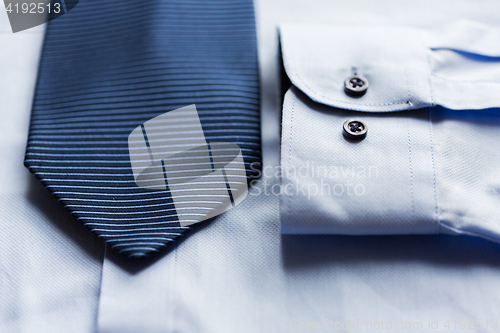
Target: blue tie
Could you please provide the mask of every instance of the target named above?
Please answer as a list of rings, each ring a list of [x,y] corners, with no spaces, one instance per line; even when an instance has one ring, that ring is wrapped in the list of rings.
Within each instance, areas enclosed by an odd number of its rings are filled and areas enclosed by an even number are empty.
[[[100,236],[116,250],[132,257],[141,257],[157,251],[190,228],[181,225],[169,189],[154,191],[137,186],[129,157],[128,137],[132,131],[145,122],[168,111],[195,104],[206,140],[210,142],[223,141],[238,145],[241,150],[248,180],[256,176],[260,159],[259,85],[253,1],[249,0],[195,0],[109,1],[82,0],[71,11],[48,24],[32,111],[25,165],[74,216]]]

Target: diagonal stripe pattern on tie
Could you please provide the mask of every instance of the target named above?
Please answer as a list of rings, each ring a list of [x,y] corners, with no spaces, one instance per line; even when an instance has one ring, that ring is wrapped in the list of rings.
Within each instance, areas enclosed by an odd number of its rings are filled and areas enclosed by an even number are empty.
[[[260,161],[259,85],[254,14],[252,0],[176,0],[139,2],[135,1],[90,1],[81,1],[70,12],[48,23],[33,105],[25,162],[26,166],[70,212],[118,251],[133,257],[141,257],[157,251],[190,228],[181,225],[169,189],[151,190],[136,185],[129,156],[128,137],[132,131],[145,122],[166,112],[195,104],[207,143],[221,141],[235,144],[240,148],[248,181],[257,175],[256,167]],[[163,130],[168,131],[174,124],[167,123]],[[176,143],[165,142],[166,147]]]

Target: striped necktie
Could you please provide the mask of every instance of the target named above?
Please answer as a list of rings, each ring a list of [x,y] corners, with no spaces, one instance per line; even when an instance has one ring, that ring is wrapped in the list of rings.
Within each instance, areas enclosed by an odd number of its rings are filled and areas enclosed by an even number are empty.
[[[141,257],[157,251],[190,228],[181,224],[169,189],[153,191],[136,184],[129,154],[128,136],[144,123],[169,111],[195,104],[204,135],[208,142],[223,141],[238,145],[241,150],[248,180],[256,176],[260,158],[259,85],[253,5],[252,0],[197,0],[109,1],[83,0],[68,13],[48,23],[33,106],[25,161],[25,165],[74,216],[105,240],[111,247],[131,257]],[[175,125],[167,122],[164,131]]]

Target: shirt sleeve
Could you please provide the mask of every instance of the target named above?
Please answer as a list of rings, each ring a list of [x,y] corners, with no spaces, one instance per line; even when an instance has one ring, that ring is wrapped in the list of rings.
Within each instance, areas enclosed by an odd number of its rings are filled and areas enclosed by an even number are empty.
[[[384,26],[345,26],[281,25],[280,32],[284,68],[293,85],[286,94],[283,109],[281,153],[281,233],[302,234],[396,234],[463,233],[500,241],[500,155],[497,148],[500,141],[500,65],[499,28],[469,21],[458,21],[428,30],[406,27]],[[363,95],[354,96],[346,92],[346,79],[361,76],[369,87]],[[366,136],[354,141],[345,135],[344,125],[351,120],[367,128]]]

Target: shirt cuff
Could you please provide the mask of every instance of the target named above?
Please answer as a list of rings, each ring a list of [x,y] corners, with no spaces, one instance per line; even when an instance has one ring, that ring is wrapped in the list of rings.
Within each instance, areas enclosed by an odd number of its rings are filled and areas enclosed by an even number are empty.
[[[486,142],[475,134],[480,130],[471,118],[490,113],[489,124],[496,129],[499,112],[494,108],[500,105],[500,51],[494,40],[498,29],[467,21],[453,22],[453,27],[423,30],[407,27],[366,27],[283,25],[280,29],[284,67],[293,85],[286,95],[283,110],[281,154],[281,233],[310,234],[350,234],[354,235],[385,234],[466,233],[500,240],[500,208],[483,214],[474,209],[466,210],[453,203],[458,198],[448,195],[458,183],[469,180],[446,177],[450,168],[463,169],[464,164],[469,172],[482,172],[484,186],[496,182],[490,170],[493,163],[500,171],[500,158],[490,156],[489,149],[500,136],[495,134]],[[353,75],[363,76],[370,84],[362,97],[353,97],[345,93],[344,80]],[[343,124],[350,119],[360,120],[368,129],[366,138],[355,141],[343,136]],[[467,146],[457,147],[446,142],[448,135],[460,135],[461,130],[469,136]],[[500,207],[499,197],[491,198],[491,190],[483,189],[469,204],[488,198]],[[459,129],[441,125],[458,120],[445,117],[449,109],[459,110]],[[447,162],[452,149],[458,150],[463,162],[456,166]],[[474,166],[472,162],[479,157],[490,161],[487,166]],[[467,201],[469,194],[463,193],[459,199]],[[456,34],[470,36],[461,40]]]

